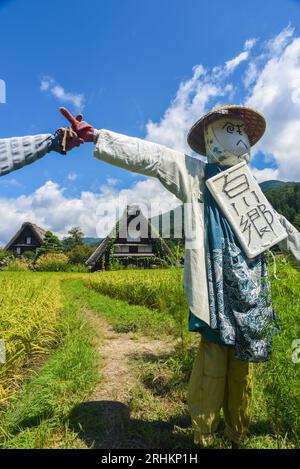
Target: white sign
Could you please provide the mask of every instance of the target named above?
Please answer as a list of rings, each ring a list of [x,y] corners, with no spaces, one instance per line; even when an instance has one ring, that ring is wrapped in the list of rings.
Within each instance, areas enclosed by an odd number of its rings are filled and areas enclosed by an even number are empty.
[[[237,236],[241,246],[248,258],[252,258],[276,244],[288,236],[273,208],[265,197],[258,184],[252,175],[246,162],[243,162],[223,171],[207,180],[206,184],[212,195]]]

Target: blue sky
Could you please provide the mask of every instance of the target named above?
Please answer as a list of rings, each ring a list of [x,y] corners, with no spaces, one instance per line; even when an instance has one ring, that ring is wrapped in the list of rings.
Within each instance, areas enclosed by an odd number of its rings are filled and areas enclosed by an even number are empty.
[[[295,134],[300,122],[299,103],[295,97],[300,87],[300,74],[296,63],[300,18],[300,2],[272,0],[241,2],[236,0],[207,2],[196,0],[93,0],[86,2],[75,0],[51,0],[25,2],[20,0],[0,1],[0,42],[1,46],[0,79],[5,80],[7,89],[6,104],[0,104],[0,137],[52,132],[65,122],[58,112],[59,105],[65,105],[75,112],[77,103],[88,120],[98,128],[106,128],[133,136],[150,139],[184,150],[182,142],[192,120],[218,103],[232,102],[253,104],[266,115],[270,130],[263,144],[253,156],[252,165],[259,179],[271,179],[300,180],[300,165],[297,171],[289,171],[290,163],[279,149],[286,144],[293,129]],[[5,240],[23,219],[29,217],[62,235],[78,218],[87,234],[95,234],[91,224],[87,222],[92,205],[84,206],[83,198],[115,197],[122,191],[129,191],[132,197],[148,192],[150,198],[158,183],[95,160],[92,155],[92,145],[86,145],[64,157],[51,153],[39,162],[0,178],[0,214],[6,214],[0,224],[0,242]],[[285,84],[280,81],[280,62],[291,67],[289,97],[293,103],[293,111],[288,115],[289,125],[282,134],[282,119],[276,118],[282,108],[279,97],[284,96]],[[45,193],[52,197],[54,211],[58,201],[62,206],[61,214],[46,219],[36,208],[38,198],[41,210]],[[172,117],[183,110],[184,119],[177,139]],[[70,98],[74,103],[58,99],[51,91],[57,85],[64,89],[64,98]],[[181,83],[191,84],[192,89],[182,105]],[[76,207],[81,206],[67,221],[62,204]],[[174,131],[174,141],[165,141],[165,129]],[[195,95],[200,99],[199,114],[193,102]],[[274,85],[274,79],[279,81],[274,96],[270,90]],[[199,78],[194,70],[197,65],[203,67]],[[207,87],[210,98],[200,97]],[[48,89],[41,90],[42,81],[49,83]],[[272,96],[266,100],[265,88]],[[272,60],[277,62],[277,69],[272,68]],[[295,151],[294,147],[288,150],[289,156]],[[220,67],[219,76],[215,67]],[[227,88],[224,94],[219,90]],[[294,62],[289,60],[292,53]],[[212,86],[218,87],[213,93]]]

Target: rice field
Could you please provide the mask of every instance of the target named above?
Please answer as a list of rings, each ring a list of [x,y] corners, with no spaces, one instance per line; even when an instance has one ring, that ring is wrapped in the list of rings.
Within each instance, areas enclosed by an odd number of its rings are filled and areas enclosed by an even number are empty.
[[[0,365],[0,402],[6,401],[15,393],[22,368],[26,365],[33,362],[34,358],[48,352],[55,342],[57,333],[56,325],[61,305],[60,283],[54,275],[40,276],[29,273],[18,273],[8,274],[0,273],[0,338],[4,341],[6,348],[6,362]]]
[[[147,270],[132,270],[105,272],[96,273],[87,277],[85,284],[89,287],[102,294],[105,294],[111,297],[126,301],[131,304],[136,304],[143,305],[151,309],[157,310],[161,312],[171,312],[174,308],[178,309],[182,308],[187,309],[187,305],[183,288],[183,269],[177,268],[169,268],[171,269]]]
[[[72,299],[68,299],[71,305],[75,301],[84,308],[96,311],[112,324],[116,331],[125,332],[131,331],[155,337],[181,339],[182,347],[178,354],[164,364],[170,376],[174,374],[174,369],[181,369],[184,362],[184,371],[181,384],[176,380],[176,386],[186,387],[193,360],[191,352],[195,335],[187,332],[187,313],[188,309],[182,285],[182,269],[173,268],[153,270],[128,270],[105,272],[90,274],[62,274],[56,273],[0,272],[0,339],[5,340],[7,357],[6,364],[0,364],[0,409],[2,404],[9,406],[22,388],[24,369],[29,376],[31,370],[39,367],[39,363],[49,362],[48,353],[61,347],[61,336],[60,323],[67,310],[62,309],[64,285],[72,285]],[[278,447],[298,447],[300,439],[300,364],[294,360],[295,354],[293,344],[300,339],[300,292],[299,288],[300,272],[284,260],[277,259],[278,280],[271,277],[274,308],[281,319],[282,332],[274,338],[273,356],[272,361],[255,366],[255,394],[253,404],[254,424],[258,430],[258,434],[268,428],[267,433],[278,439]],[[274,447],[274,438],[270,443],[266,437],[257,435],[252,440],[252,447]],[[77,337],[80,343],[80,331]]]

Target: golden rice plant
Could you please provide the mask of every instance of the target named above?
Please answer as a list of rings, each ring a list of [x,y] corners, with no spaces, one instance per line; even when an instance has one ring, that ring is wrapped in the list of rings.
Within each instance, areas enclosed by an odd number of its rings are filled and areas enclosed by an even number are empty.
[[[133,304],[143,305],[151,309],[163,312],[173,312],[175,307],[187,309],[182,282],[183,269],[175,268],[170,269],[148,270],[130,270],[102,272],[90,275],[85,281],[87,286],[105,295],[123,300]]]
[[[0,339],[5,340],[6,352],[6,360],[4,364],[0,364],[0,403],[8,399],[14,393],[15,385],[18,380],[22,366],[36,356],[45,353],[54,342],[56,335],[56,326],[61,303],[60,285],[59,280],[48,274],[40,275],[17,273],[12,274],[0,273]]]

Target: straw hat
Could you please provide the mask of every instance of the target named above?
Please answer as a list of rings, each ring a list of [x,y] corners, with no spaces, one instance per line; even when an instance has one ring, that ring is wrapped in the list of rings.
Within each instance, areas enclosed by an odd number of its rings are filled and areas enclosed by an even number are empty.
[[[248,136],[251,146],[255,145],[265,132],[266,122],[262,114],[250,108],[240,105],[224,105],[214,109],[205,115],[193,125],[188,134],[187,140],[190,147],[196,152],[203,155],[206,155],[204,132],[205,125],[215,119],[228,116],[240,118],[245,124],[245,130]]]

